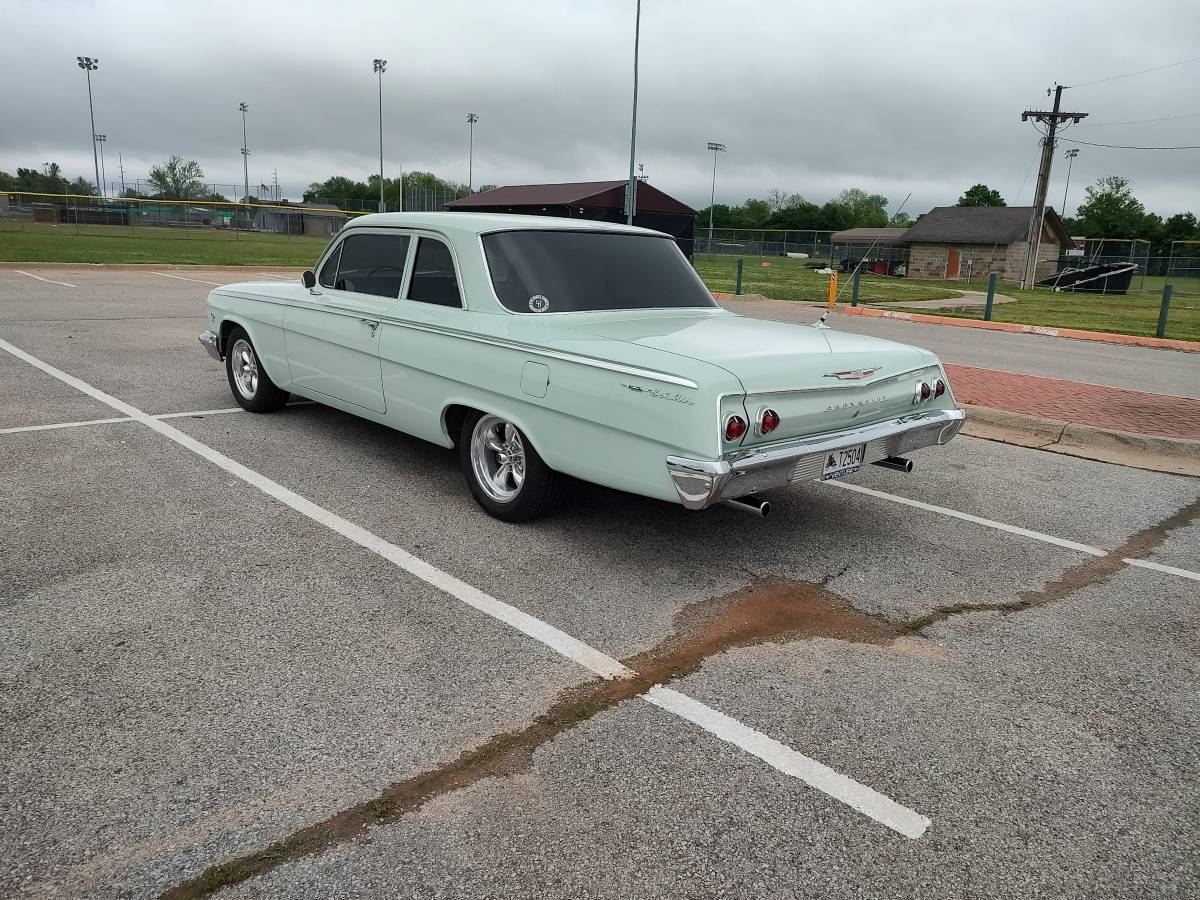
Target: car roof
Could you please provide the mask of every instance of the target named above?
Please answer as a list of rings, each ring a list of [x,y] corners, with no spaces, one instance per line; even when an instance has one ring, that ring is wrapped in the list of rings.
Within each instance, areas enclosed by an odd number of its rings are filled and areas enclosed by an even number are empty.
[[[528,215],[466,212],[400,212],[369,214],[353,218],[342,230],[364,227],[399,227],[432,229],[452,236],[469,237],[492,232],[520,230],[564,230],[653,235],[670,237],[662,232],[624,224],[581,219]]]

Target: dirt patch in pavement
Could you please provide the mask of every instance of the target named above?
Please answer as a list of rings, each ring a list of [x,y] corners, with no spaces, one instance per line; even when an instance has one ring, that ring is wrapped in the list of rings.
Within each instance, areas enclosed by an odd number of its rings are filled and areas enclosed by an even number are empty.
[[[882,645],[891,641],[895,631],[886,623],[857,612],[820,585],[796,581],[762,580],[734,594],[690,604],[676,616],[676,631],[657,647],[623,661],[636,675],[621,679],[591,681],[563,693],[554,705],[522,729],[498,735],[439,768],[391,785],[374,798],[346,809],[261,850],[209,868],[198,877],[164,892],[162,898],[198,898],[261,874],[289,860],[313,854],[363,835],[371,826],[395,820],[440,795],[458,790],[485,778],[510,776],[530,770],[536,750],[567,730],[597,714],[659,685],[694,672],[706,658],[732,648],[769,642],[822,638]]]

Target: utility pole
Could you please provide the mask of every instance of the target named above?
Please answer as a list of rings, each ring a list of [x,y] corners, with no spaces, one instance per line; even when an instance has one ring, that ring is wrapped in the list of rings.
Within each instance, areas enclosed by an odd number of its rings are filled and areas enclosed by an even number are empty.
[[[386,212],[386,207],[384,197],[383,137],[382,104],[382,74],[386,71],[387,59],[374,58],[373,63],[373,71],[377,74],[379,99],[379,145],[380,167],[380,185],[379,212]]]
[[[243,202],[249,205],[250,201],[248,186],[248,155],[249,155],[246,124],[246,113],[248,110],[248,105],[244,102],[240,102],[238,108],[241,111],[243,120],[243,145],[241,152],[243,156],[244,170],[244,197]]]
[[[122,195],[126,194],[126,186],[123,165],[123,160],[122,155],[119,151],[119,167],[122,190]]]
[[[632,119],[629,171],[627,187],[627,199],[626,203],[627,223],[632,226],[636,209],[636,188],[635,167],[638,85],[638,74],[640,31],[640,18],[641,0],[636,1],[633,87]]]
[[[469,168],[468,189],[469,193],[473,192],[473,127],[479,118],[477,114],[469,112],[466,120],[469,127]]]
[[[98,69],[98,59],[81,56],[77,56],[77,66],[86,71],[89,102],[89,111],[91,123],[91,133],[93,137],[93,150],[97,190],[101,185],[101,178],[95,136],[94,108],[90,78],[90,72]]]
[[[1049,111],[1039,110],[1027,110],[1021,114],[1021,121],[1033,120],[1047,124],[1048,130],[1044,138],[1035,198],[1035,207],[1027,243],[1027,255],[1022,287],[1027,289],[1032,287],[1036,278],[1037,256],[1039,251],[1056,134],[1059,124],[1069,119],[1076,123],[1089,114],[1084,113],[1060,111],[1062,92],[1066,86],[1060,84],[1055,86],[1053,110]]]
[[[273,187],[272,192],[273,202],[278,203],[279,201],[279,189],[277,173],[277,169],[273,169]]]

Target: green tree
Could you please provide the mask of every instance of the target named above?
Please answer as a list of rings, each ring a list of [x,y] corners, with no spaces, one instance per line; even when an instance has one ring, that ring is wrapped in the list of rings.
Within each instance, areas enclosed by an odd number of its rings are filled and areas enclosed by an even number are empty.
[[[1074,222],[1077,229],[1083,236],[1129,238],[1142,237],[1149,224],[1143,205],[1134,197],[1129,180],[1121,176],[1109,175],[1100,178],[1085,189],[1085,202],[1078,207]]]
[[[186,200],[206,198],[211,194],[203,180],[204,174],[199,164],[194,160],[184,161],[179,155],[172,155],[167,161],[150,169],[148,180],[157,191],[158,198],[167,199],[179,199]]]
[[[95,187],[91,182],[81,177],[69,182],[62,174],[61,168],[57,163],[47,162],[42,165],[40,169],[17,167],[15,176],[0,171],[0,190],[18,192],[47,193],[60,194],[67,193],[95,195]]]
[[[999,192],[979,182],[966,190],[958,200],[956,205],[960,207],[1003,207],[1007,205]]]
[[[840,213],[840,217],[846,224],[832,227],[848,228],[859,227],[886,227],[889,219],[886,209],[888,202],[886,197],[876,194],[870,194],[862,189],[851,188],[842,191],[826,206],[831,207],[830,212],[836,215]]]

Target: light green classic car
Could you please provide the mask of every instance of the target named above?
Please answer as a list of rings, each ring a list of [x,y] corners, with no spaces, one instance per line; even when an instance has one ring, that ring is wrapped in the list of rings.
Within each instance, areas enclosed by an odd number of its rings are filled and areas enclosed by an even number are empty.
[[[763,515],[770,505],[757,494],[795,481],[847,477],[869,462],[909,471],[904,452],[952,440],[964,423],[937,358],[923,349],[814,326],[772,322],[739,316],[720,308],[670,236],[644,229],[571,219],[460,213],[398,213],[361,216],[342,230],[301,282],[229,284],[213,290],[208,299],[210,329],[199,336],[211,356],[224,362],[236,402],[253,413],[277,410],[292,394],[344,410],[449,448],[456,447],[470,490],[487,513],[512,522],[544,515],[560,501],[567,476],[701,510],[722,500]]]

